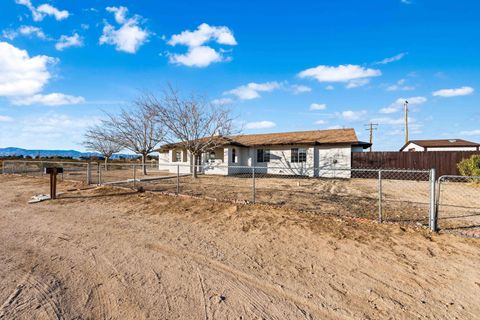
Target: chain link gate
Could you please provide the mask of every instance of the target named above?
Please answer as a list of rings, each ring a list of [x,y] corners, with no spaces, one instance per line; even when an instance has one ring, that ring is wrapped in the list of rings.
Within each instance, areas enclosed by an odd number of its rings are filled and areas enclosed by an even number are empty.
[[[462,235],[474,237],[480,237],[480,176],[467,176],[445,175],[438,178],[437,216],[439,227],[443,232],[450,232]]]

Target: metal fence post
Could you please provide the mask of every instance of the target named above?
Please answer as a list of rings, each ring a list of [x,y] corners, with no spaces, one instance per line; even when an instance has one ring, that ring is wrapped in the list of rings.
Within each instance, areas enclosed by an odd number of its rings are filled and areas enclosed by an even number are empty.
[[[378,214],[378,219],[379,223],[382,223],[383,219],[382,197],[382,170],[379,170],[378,173]]]
[[[255,203],[256,201],[256,186],[255,171],[255,167],[252,167],[252,198],[252,202]]]
[[[179,191],[180,187],[180,172],[179,167],[181,166],[177,165],[177,171],[176,186],[176,193],[178,196],[180,189]]]
[[[133,164],[133,186],[135,189],[136,185],[136,166],[137,165]],[[142,169],[143,171],[143,166]]]
[[[91,163],[89,163],[91,162],[87,163],[87,169],[86,167],[87,172],[86,175],[87,173],[86,181],[87,185],[90,185],[91,181]]]
[[[102,166],[99,162],[98,165],[98,169],[97,167],[98,173],[98,185],[101,185],[102,183]]]
[[[436,180],[435,169],[431,169],[430,172],[430,212],[429,217],[430,215],[429,222],[430,230],[435,233],[438,229],[437,228],[438,221],[437,221],[436,200],[435,192],[436,184]]]

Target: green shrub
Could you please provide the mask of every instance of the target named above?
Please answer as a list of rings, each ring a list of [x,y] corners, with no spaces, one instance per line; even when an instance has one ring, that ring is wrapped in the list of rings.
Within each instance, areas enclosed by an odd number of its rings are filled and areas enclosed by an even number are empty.
[[[480,155],[472,155],[470,158],[464,159],[457,164],[459,171],[462,176],[480,176]]]

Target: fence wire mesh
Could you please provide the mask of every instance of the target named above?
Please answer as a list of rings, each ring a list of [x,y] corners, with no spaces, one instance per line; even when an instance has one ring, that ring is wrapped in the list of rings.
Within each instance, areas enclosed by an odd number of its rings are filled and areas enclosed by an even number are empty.
[[[431,202],[431,180],[430,171],[416,170],[340,169],[296,166],[275,167],[271,166],[256,167],[244,166],[231,166],[208,164],[198,166],[170,164],[152,165],[104,163],[17,161],[4,161],[3,173],[42,175],[46,166],[60,166],[64,168],[64,174],[60,179],[81,181],[101,185],[112,185],[131,188],[142,188],[148,191],[162,192],[241,203],[256,203],[325,214],[363,218],[375,220],[428,225]]]
[[[438,179],[438,191],[437,210],[439,226],[442,230],[458,233],[469,236],[480,237],[480,177],[468,176],[443,176]]]

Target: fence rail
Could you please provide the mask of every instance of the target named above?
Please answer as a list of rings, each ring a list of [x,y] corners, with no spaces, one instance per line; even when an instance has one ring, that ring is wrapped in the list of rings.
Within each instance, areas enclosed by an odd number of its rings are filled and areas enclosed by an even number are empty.
[[[93,185],[115,185],[131,188],[142,188],[149,191],[188,195],[190,196],[243,203],[256,203],[320,213],[369,219],[384,222],[412,223],[428,226],[433,230],[437,230],[437,226],[445,230],[480,228],[480,177],[466,177],[455,175],[443,175],[436,181],[434,170],[379,169],[369,168],[323,168],[259,167],[212,165],[193,166],[185,165],[147,165],[110,163],[106,165],[101,163],[5,160],[2,168],[3,174],[18,174],[32,176],[43,176],[45,167],[55,166],[64,168],[64,173],[60,176],[60,180],[71,180]]]
[[[373,168],[377,169],[390,168],[414,169],[426,170],[435,169],[437,176],[450,175],[459,175],[457,165],[461,160],[469,158],[472,155],[480,155],[480,151],[430,151],[426,152],[352,152],[352,168]]]

